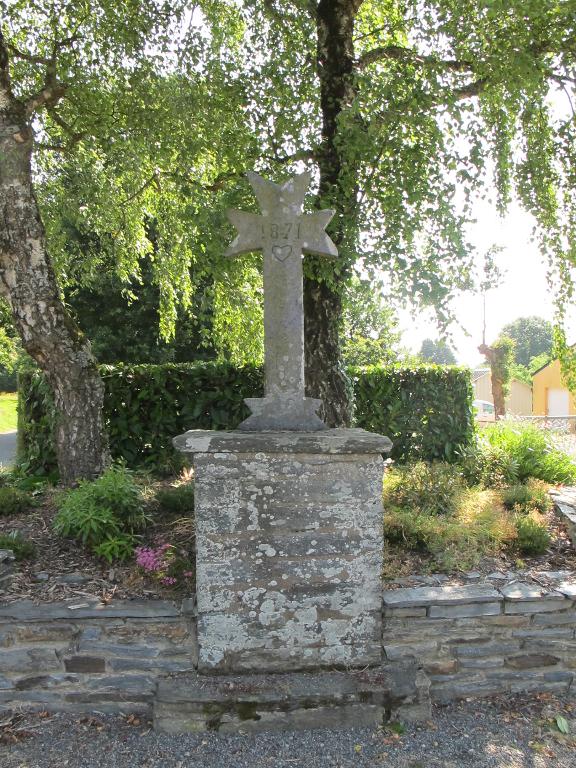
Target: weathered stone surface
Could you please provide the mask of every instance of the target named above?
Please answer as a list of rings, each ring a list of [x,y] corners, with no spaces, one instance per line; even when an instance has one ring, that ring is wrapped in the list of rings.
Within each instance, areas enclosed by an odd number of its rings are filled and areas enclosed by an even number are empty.
[[[556,585],[556,590],[563,594],[567,597],[572,599],[576,599],[576,581],[562,581]]]
[[[269,454],[305,454],[338,455],[384,454],[390,451],[392,444],[390,438],[358,428],[352,429],[339,428],[313,432],[270,431],[260,432],[191,430],[173,439],[174,446],[181,452],[194,455],[201,453],[215,454],[219,453],[248,454],[264,453]]]
[[[19,601],[5,605],[0,605],[0,622],[7,620],[28,621],[51,621],[59,619],[73,620],[91,618],[97,619],[104,618],[147,618],[176,617],[180,616],[180,610],[173,602],[157,600],[143,600],[141,601],[114,601],[105,605],[97,601],[91,602],[87,601],[68,603],[36,604],[31,601]]]
[[[249,173],[248,177],[261,208],[262,215],[228,210],[228,217],[238,231],[238,235],[228,249],[225,255],[230,256],[261,249],[263,253],[265,363],[265,397],[245,400],[253,415],[240,425],[240,429],[253,430],[287,429],[310,430],[327,428],[315,414],[322,402],[305,398],[304,365],[304,329],[302,252],[333,257],[337,255],[337,248],[324,231],[334,212],[327,210],[303,214],[304,197],[310,182],[310,175],[307,171],[281,185],[267,181],[255,173]]]
[[[550,613],[538,614],[533,617],[533,623],[535,627],[545,626],[568,625],[576,626],[576,611],[570,610],[559,613]]]
[[[0,672],[33,672],[31,673],[60,669],[61,665],[54,650],[50,648],[30,648],[26,649],[3,650],[0,654]]]
[[[332,453],[283,453],[280,446],[276,452],[204,453],[194,455],[197,543],[197,589],[199,669],[227,671],[275,670],[282,671],[340,664],[363,666],[381,661],[381,568],[383,547],[381,493],[383,461],[379,453],[349,454],[346,430],[330,430],[314,435],[314,441],[335,440]],[[299,433],[282,438],[288,446],[313,438]],[[263,436],[245,433],[250,443]]]
[[[431,605],[428,612],[429,618],[450,618],[479,616],[500,614],[501,610],[501,603],[497,602],[485,603],[474,603],[458,605]]]
[[[548,654],[521,654],[514,656],[506,657],[506,665],[515,669],[528,669],[549,666],[557,664],[560,660],[558,657]]]
[[[405,643],[398,645],[384,645],[384,649],[385,655],[388,660],[393,661],[409,657],[420,659],[424,659],[436,655],[438,648],[438,643],[433,641],[428,642],[414,643]]]
[[[418,712],[423,719],[430,716],[428,693],[429,681],[419,668],[410,661],[352,673],[339,672],[295,673],[280,675],[190,676],[159,682],[154,704],[154,728],[160,732],[175,733],[214,730],[224,733],[228,732],[362,726],[378,724],[401,711],[408,720]]]
[[[101,673],[106,671],[106,662],[103,657],[85,656],[74,656],[70,658],[64,659],[64,664],[66,671],[70,672],[87,673]]]
[[[537,601],[558,599],[561,595],[557,592],[544,590],[543,588],[534,584],[522,583],[516,583],[503,586],[500,590],[507,601]]]
[[[504,609],[506,614],[517,614],[554,612],[559,611],[572,606],[572,603],[566,599],[560,599],[547,598],[539,600],[520,600],[517,602],[510,602],[506,599]]]
[[[471,584],[462,586],[424,587],[420,587],[386,591],[384,595],[384,605],[388,608],[400,608],[436,605],[452,605],[472,603],[483,603],[498,602],[502,600],[501,596],[492,586],[483,584]]]

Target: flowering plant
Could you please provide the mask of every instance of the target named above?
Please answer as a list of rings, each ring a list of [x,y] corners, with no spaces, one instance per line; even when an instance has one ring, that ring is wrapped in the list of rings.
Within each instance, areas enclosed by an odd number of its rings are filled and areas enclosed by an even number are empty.
[[[194,572],[193,565],[186,551],[177,549],[173,544],[163,543],[156,547],[137,547],[135,551],[137,565],[146,573],[150,575],[164,586],[176,588],[190,586],[194,578]]]

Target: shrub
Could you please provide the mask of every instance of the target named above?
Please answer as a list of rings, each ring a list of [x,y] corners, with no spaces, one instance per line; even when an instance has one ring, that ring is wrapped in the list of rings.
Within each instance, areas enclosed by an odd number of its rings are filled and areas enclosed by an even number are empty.
[[[82,481],[78,488],[66,492],[59,501],[59,510],[54,521],[54,527],[60,535],[76,538],[96,552],[110,559],[112,551],[126,553],[129,538],[136,532],[144,527],[148,520],[143,504],[141,493],[130,471],[122,467],[116,466],[108,469],[101,477],[94,481]],[[116,547],[110,542],[115,539],[121,540]]]
[[[398,543],[408,548],[425,552],[432,556],[435,566],[443,570],[466,569],[476,565],[483,556],[495,554],[506,544],[514,540],[517,534],[514,523],[503,509],[495,492],[475,488],[468,489],[460,495],[458,506],[451,516],[426,514],[417,509],[395,507],[384,512],[384,527],[386,539],[393,543]]]
[[[530,555],[540,555],[546,552],[550,544],[550,539],[545,520],[537,513],[533,512],[527,515],[519,514],[515,516],[515,523],[517,535],[516,545],[522,553]]]
[[[523,513],[527,513],[533,509],[541,513],[548,513],[552,508],[552,501],[548,493],[548,488],[547,484],[539,480],[531,479],[525,484],[517,484],[504,489],[502,492],[502,498],[504,505],[507,509],[515,509]]]
[[[389,365],[350,369],[349,373],[353,381],[354,391],[355,422],[360,427],[389,436],[393,442],[391,457],[398,461],[456,461],[460,450],[471,443],[474,435],[474,425],[472,413],[472,391],[469,369],[454,366],[424,365],[411,366]]]
[[[104,406],[112,456],[125,460],[129,467],[147,467],[157,472],[159,468],[173,471],[182,465],[182,456],[173,449],[172,438],[188,429],[233,429],[249,414],[243,398],[261,396],[263,392],[263,370],[254,367],[235,368],[226,363],[195,362],[186,364],[100,366],[106,389]],[[399,461],[416,460],[456,460],[458,447],[469,444],[474,432],[471,410],[472,397],[469,371],[463,368],[428,365],[409,367],[395,366],[349,369],[356,406],[356,422],[358,426],[388,435],[394,443],[392,457]],[[52,437],[55,425],[54,408],[49,390],[41,373],[26,371],[19,378],[19,460],[28,473],[47,476],[55,470],[56,462]]]
[[[462,495],[466,489],[465,481],[458,467],[442,462],[430,463],[418,462],[406,466],[394,468],[385,474],[383,489],[383,501],[385,511],[390,507],[407,509],[427,515],[453,515],[458,509]]]
[[[156,494],[156,501],[161,511],[167,514],[171,514],[192,515],[194,510],[194,486],[192,482],[187,482],[175,487],[165,488],[158,490]]]
[[[524,425],[516,423],[512,425],[503,422],[487,426],[483,434],[490,445],[502,451],[516,462],[518,469],[517,474],[518,480],[523,481],[529,478],[536,478],[552,484],[561,483],[576,483],[576,466],[568,455],[554,448],[548,437],[543,431],[532,425]]]
[[[17,561],[20,561],[26,559],[32,559],[36,553],[36,549],[33,543],[28,541],[17,531],[13,531],[8,534],[0,534],[0,549],[12,550]]]
[[[8,486],[0,486],[0,516],[13,516],[25,512],[30,509],[32,502],[30,496],[22,490]]]

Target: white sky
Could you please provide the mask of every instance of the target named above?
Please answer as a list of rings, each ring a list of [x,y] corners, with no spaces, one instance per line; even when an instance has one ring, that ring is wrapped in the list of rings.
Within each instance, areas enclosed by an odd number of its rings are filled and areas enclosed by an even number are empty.
[[[470,227],[471,239],[477,248],[480,260],[489,247],[495,244],[503,247],[502,253],[496,255],[495,259],[503,275],[497,287],[486,294],[486,343],[494,341],[504,325],[522,316],[537,315],[553,321],[553,299],[546,281],[547,264],[536,243],[531,241],[533,219],[517,205],[513,205],[505,218],[501,219],[489,204],[480,202],[476,210],[477,222]],[[483,321],[482,298],[480,294],[464,294],[454,300],[452,307],[462,329],[452,325],[452,345],[459,363],[475,366],[483,359],[477,349],[482,340],[482,325]],[[399,312],[403,344],[417,353],[424,338],[438,339],[432,312],[413,311]],[[568,330],[576,326],[576,307],[568,319]],[[569,342],[575,334],[569,332]]]

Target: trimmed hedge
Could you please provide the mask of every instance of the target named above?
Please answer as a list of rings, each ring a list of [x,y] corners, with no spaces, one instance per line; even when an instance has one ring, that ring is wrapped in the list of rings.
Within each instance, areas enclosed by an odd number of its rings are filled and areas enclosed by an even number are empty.
[[[438,460],[456,461],[459,448],[470,444],[474,433],[474,421],[471,407],[473,395],[469,369],[454,366],[426,365],[407,367],[400,365],[382,366],[348,370],[354,382],[356,424],[368,430],[389,436],[394,444],[391,456],[398,461],[417,460],[431,461]]]
[[[249,413],[242,399],[263,395],[263,369],[250,367],[236,368],[224,363],[196,362],[188,364],[135,365],[101,365],[101,372],[106,386],[105,415],[113,458],[124,458],[129,467],[144,467],[166,471],[181,466],[181,458],[172,447],[172,438],[189,429],[234,429]],[[411,459],[456,459],[458,448],[469,443],[473,434],[472,395],[469,371],[462,368],[425,365],[408,368],[400,366],[375,367],[349,370],[354,387],[357,426],[390,436],[394,443],[392,457],[400,461]],[[34,474],[51,474],[57,465],[51,436],[55,417],[51,396],[43,376],[37,372],[25,372],[19,376],[19,460],[25,470]]]

